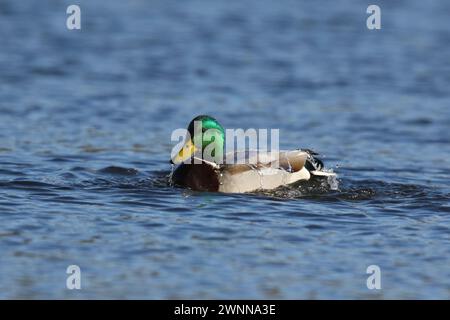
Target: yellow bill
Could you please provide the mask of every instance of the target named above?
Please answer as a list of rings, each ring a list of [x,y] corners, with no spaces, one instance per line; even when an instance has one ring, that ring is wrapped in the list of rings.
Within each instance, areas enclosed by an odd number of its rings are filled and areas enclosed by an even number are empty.
[[[179,164],[191,158],[195,153],[198,150],[195,145],[192,141],[192,139],[188,139],[178,153],[176,153],[174,157],[172,159],[172,163],[177,164]]]

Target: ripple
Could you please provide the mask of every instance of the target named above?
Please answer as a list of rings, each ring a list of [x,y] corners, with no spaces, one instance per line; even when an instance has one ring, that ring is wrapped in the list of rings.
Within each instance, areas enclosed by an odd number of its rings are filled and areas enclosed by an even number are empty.
[[[111,166],[98,170],[99,173],[106,174],[116,175],[131,176],[136,175],[140,172],[138,170],[131,168],[126,168],[114,166]]]

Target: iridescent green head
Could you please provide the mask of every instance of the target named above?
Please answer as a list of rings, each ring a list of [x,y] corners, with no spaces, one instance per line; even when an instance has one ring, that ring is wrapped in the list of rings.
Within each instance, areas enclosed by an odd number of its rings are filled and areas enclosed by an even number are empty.
[[[220,163],[223,161],[223,156],[225,141],[225,132],[223,128],[215,118],[207,115],[201,115],[196,117],[190,122],[187,130],[188,132],[184,145],[171,162],[177,164],[183,162],[193,157],[211,162]]]

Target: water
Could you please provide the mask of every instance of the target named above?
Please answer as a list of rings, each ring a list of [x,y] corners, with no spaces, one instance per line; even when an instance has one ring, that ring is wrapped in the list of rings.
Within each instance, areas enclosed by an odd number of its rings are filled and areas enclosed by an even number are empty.
[[[371,32],[365,27],[366,5],[356,1],[314,3],[249,1],[120,1],[79,1],[82,12],[82,31],[70,31],[65,28],[67,1],[1,1],[0,5],[0,298],[414,298],[450,298],[450,189],[448,185],[450,174],[450,68],[448,55],[450,49],[449,2],[381,1],[383,29]],[[170,135],[173,129],[186,127],[190,119],[201,113],[213,115],[227,128],[280,128],[281,149],[310,148],[322,153],[326,166],[338,173],[339,190],[309,183],[268,193],[230,195],[194,192],[168,186]],[[81,266],[82,290],[66,290],[66,267],[72,264]],[[366,289],[366,267],[376,263],[382,271],[382,290]]]

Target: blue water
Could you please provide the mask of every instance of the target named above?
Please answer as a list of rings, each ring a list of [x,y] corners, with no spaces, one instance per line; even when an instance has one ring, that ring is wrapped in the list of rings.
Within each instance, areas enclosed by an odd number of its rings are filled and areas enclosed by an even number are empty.
[[[77,1],[82,10],[82,30],[66,30],[66,9],[71,1],[24,1],[2,0],[0,10],[0,298],[287,298],[291,299],[328,298],[390,299],[395,298],[450,298],[450,131],[450,25],[448,19],[450,3],[445,1],[378,1],[382,11],[382,30],[370,31],[366,28],[366,3],[358,1],[302,1]],[[339,190],[306,184],[265,193],[233,195],[193,192],[168,185],[171,131],[186,126],[195,115],[203,113],[216,117],[227,128],[280,128],[281,149],[310,148],[322,153],[326,166],[338,173]],[[67,266],[77,264],[82,272],[82,290],[66,290]],[[368,290],[366,268],[373,263],[381,268],[381,290]]]

